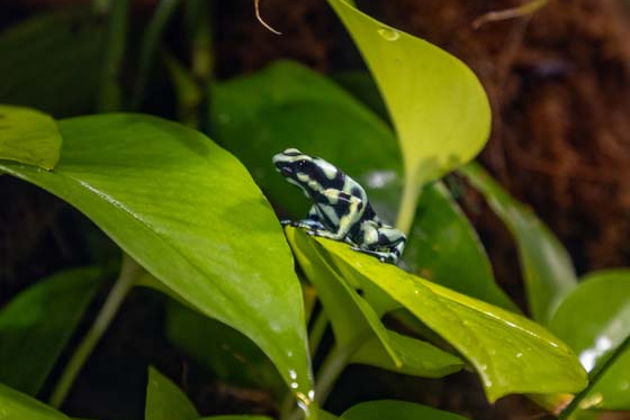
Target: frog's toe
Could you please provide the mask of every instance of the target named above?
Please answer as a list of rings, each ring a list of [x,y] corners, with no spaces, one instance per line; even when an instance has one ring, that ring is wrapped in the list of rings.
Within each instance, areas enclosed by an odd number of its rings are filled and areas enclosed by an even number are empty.
[[[285,219],[280,221],[281,225],[284,226],[291,225],[292,227],[294,223],[293,221],[288,219]]]

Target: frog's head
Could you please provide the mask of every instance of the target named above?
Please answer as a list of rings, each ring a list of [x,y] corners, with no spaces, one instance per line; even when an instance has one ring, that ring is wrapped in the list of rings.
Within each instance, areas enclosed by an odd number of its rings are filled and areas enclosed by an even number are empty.
[[[320,192],[330,187],[331,182],[340,176],[340,171],[334,166],[323,159],[305,154],[294,148],[289,148],[273,157],[273,162],[279,172],[291,183],[301,188],[307,195],[315,191]]]

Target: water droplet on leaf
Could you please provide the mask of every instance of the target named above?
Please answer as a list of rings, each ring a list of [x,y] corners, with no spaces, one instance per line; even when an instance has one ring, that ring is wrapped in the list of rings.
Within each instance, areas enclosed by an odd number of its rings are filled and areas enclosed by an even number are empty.
[[[378,31],[379,35],[383,38],[388,41],[396,41],[400,36],[400,32],[394,29],[386,27],[382,27],[378,29]]]

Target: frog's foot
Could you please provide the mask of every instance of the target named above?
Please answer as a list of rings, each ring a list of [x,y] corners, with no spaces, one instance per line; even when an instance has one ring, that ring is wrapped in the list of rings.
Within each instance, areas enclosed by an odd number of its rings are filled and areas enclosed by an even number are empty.
[[[289,219],[283,219],[285,220],[281,220],[280,222],[282,226],[294,226],[294,223],[297,223],[295,222]]]
[[[394,252],[388,252],[369,250],[355,246],[350,249],[359,252],[376,257],[380,261],[384,263],[390,263],[396,265],[398,261],[398,255]]]

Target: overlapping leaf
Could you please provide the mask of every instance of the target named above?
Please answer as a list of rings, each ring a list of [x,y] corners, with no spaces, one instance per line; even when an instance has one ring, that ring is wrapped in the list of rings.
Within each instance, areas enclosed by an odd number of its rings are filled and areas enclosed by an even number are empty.
[[[145,409],[145,420],[195,420],[200,416],[192,403],[188,398],[171,380],[167,378],[155,369],[151,367],[148,373],[148,378]]]
[[[599,271],[588,275],[580,283],[560,304],[551,321],[550,328],[579,354],[582,365],[589,371],[605,362],[630,335],[630,270],[619,270]],[[615,410],[630,410],[630,350],[625,350],[603,374],[583,401],[582,407]]]
[[[294,272],[291,255],[280,226],[267,202],[239,162],[200,133],[161,119],[141,115],[111,114],[66,120],[59,123],[65,144],[62,159],[54,172],[45,172],[23,164],[0,163],[0,170],[40,186],[66,200],[87,215],[132,257],[184,301],[206,315],[214,317],[244,333],[260,346],[275,364],[285,381],[298,384],[294,391],[306,395],[311,389],[310,365],[307,353],[300,285]]]
[[[417,197],[422,184],[436,178],[472,159],[481,149],[488,139],[491,117],[488,99],[479,81],[469,68],[459,60],[432,44],[384,24],[361,12],[349,0],[328,0],[346,27],[362,54],[381,92],[397,132],[402,151],[406,186],[403,204],[398,222],[405,232],[411,227]]]
[[[0,376],[0,382],[31,395],[37,394],[61,351],[76,327],[85,309],[99,286],[100,271],[92,268],[65,271],[37,283],[14,298],[0,312]]]
[[[547,325],[553,312],[564,296],[574,288],[577,282],[575,272],[569,255],[564,247],[551,231],[536,216],[532,211],[514,199],[477,164],[469,164],[460,170],[469,179],[472,185],[484,195],[490,206],[509,228],[518,246],[519,256],[524,275],[529,307],[533,318]]]
[[[539,325],[513,313],[455,292],[407,273],[392,265],[381,263],[375,258],[352,251],[346,244],[318,238],[318,242],[331,258],[344,277],[354,284],[359,282],[362,289],[376,287],[400,305],[412,312],[415,316],[459,351],[475,368],[481,377],[487,397],[491,402],[509,393],[542,393],[577,392],[586,385],[586,374],[571,349]]]
[[[7,420],[70,420],[70,418],[46,405],[29,396],[0,383],[0,419]]]
[[[466,420],[464,417],[444,411],[435,409],[431,407],[409,402],[392,400],[380,400],[378,401],[371,401],[359,404],[352,407],[342,414],[341,419],[354,420],[378,420],[385,419],[408,420],[428,419],[435,420]]]
[[[6,105],[0,105],[0,159],[10,160],[41,167],[45,169],[51,169],[58,163],[62,139],[56,121],[48,115],[33,109]]]
[[[0,63],[0,102],[35,107],[59,117],[71,116],[88,112],[92,109],[100,72],[104,26],[104,21],[98,16],[80,8],[75,8],[43,14],[24,21],[0,33],[0,49],[2,56]]]
[[[350,361],[376,366],[398,372],[427,377],[441,377],[459,370],[464,365],[460,359],[435,347],[428,343],[387,330],[379,319],[389,302],[382,302],[381,308],[374,308],[339,276],[336,270],[327,259],[318,245],[295,228],[287,227],[286,232],[301,267],[310,281],[314,284],[327,315],[330,319],[335,336],[337,346],[351,349]]]

